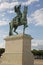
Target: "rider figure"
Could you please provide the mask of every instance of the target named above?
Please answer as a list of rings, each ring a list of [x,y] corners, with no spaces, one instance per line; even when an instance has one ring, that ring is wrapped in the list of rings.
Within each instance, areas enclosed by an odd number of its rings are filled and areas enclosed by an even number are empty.
[[[20,10],[21,5],[17,6],[15,6],[14,9],[17,14],[17,16],[15,17],[17,20],[19,24],[22,16],[22,14]]]

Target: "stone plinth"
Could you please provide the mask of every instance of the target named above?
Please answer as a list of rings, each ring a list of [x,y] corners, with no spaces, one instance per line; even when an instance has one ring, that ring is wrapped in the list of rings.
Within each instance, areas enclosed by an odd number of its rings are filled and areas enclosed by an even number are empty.
[[[6,43],[5,50],[5,54],[4,52],[2,59],[3,57],[3,61],[2,64],[10,65],[8,64],[13,65],[33,65],[34,61],[33,56],[31,52],[31,43],[32,37],[29,35],[18,35],[14,36],[10,36],[5,38]]]

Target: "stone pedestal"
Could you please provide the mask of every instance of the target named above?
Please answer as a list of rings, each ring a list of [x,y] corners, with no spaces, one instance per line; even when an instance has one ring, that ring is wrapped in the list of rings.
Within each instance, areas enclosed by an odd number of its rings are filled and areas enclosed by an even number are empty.
[[[3,55],[2,60],[3,60],[1,64],[2,65],[33,65],[34,61],[33,56],[31,52],[31,43],[32,37],[29,35],[20,35],[22,34],[19,35],[6,37],[5,40],[6,41],[5,52]]]

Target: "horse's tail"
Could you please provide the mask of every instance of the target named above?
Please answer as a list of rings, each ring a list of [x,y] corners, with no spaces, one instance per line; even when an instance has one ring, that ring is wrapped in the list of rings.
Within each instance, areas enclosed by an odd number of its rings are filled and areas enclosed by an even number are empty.
[[[10,21],[9,24],[10,26]]]
[[[10,21],[9,26],[9,36],[13,35],[12,34],[12,26]]]

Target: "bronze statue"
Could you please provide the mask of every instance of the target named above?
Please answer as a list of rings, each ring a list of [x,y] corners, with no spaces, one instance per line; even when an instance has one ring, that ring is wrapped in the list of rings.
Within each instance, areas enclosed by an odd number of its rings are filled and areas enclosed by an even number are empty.
[[[15,33],[18,34],[16,31],[17,27],[23,25],[24,25],[23,34],[25,32],[25,28],[28,27],[27,22],[27,11],[28,7],[26,6],[24,6],[24,10],[22,14],[20,10],[21,6],[20,4],[19,6],[15,6],[14,9],[17,15],[17,16],[13,18],[11,22],[9,24],[10,28],[9,33],[10,36],[14,34],[13,33],[12,31],[13,29]]]
[[[15,6],[14,9],[17,14],[17,16],[15,17],[17,20],[19,24],[22,16],[21,10],[20,12],[21,5],[17,6]]]

